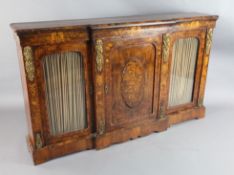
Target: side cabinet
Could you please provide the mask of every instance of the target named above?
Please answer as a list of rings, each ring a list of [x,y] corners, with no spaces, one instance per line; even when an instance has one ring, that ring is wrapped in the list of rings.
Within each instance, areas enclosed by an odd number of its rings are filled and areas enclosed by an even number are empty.
[[[163,63],[166,68],[165,71],[165,75],[162,81],[165,81],[165,85],[163,101],[164,117],[167,117],[169,120],[169,125],[178,123],[189,119],[196,118],[200,118],[204,117],[205,113],[205,109],[203,105],[204,93],[210,49],[213,30],[212,28],[201,28],[197,29],[189,30],[184,29],[163,34]]]
[[[20,61],[21,65],[21,73],[24,75],[22,80],[24,89],[26,111],[28,116],[30,132],[28,139],[28,144],[33,155],[34,161],[37,164],[45,161],[57,156],[87,149],[93,148],[94,123],[93,112],[93,100],[91,92],[92,84],[91,79],[92,75],[91,66],[91,62],[88,43],[88,35],[86,30],[79,30],[75,31],[49,31],[33,34],[19,34],[20,42],[22,49],[20,53],[22,53]]]
[[[202,74],[204,73],[201,71],[206,71],[206,67],[203,67],[205,63],[206,59],[206,46],[206,41],[207,35],[210,35],[206,28],[202,28],[200,29],[177,31],[169,33],[163,35],[163,46],[165,50],[167,50],[168,54],[164,53],[163,60],[167,67],[167,77],[166,83],[165,104],[165,115],[169,117],[169,123],[174,124],[193,117],[195,118],[199,118],[204,116],[204,109],[202,104],[203,98],[202,92],[204,87],[201,86],[205,83]],[[178,118],[178,113],[180,114]]]

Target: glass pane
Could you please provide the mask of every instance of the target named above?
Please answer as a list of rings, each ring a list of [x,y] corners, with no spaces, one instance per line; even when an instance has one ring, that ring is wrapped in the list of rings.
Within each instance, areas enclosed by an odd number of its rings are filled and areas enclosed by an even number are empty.
[[[48,112],[50,123],[50,130],[53,136],[55,135],[76,130],[80,130],[86,128],[87,122],[86,124],[85,92],[84,71],[83,60],[80,54],[75,52],[67,52],[65,53],[56,54],[45,56],[43,59],[44,74],[45,78],[46,92],[46,100]]]
[[[195,75],[195,70],[197,57],[198,45],[198,40],[195,38],[187,38],[185,39],[178,39],[175,43],[173,47],[172,59],[171,72],[170,79],[169,100],[169,107],[188,103],[192,101],[193,95],[193,90]]]

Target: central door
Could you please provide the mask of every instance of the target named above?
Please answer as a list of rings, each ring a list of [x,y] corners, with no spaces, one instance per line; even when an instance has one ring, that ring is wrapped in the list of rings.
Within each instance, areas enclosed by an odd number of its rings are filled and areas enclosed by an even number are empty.
[[[157,54],[161,53],[157,49],[157,40],[149,39],[136,39],[130,40],[112,41],[104,44],[105,70],[105,83],[104,87],[105,97],[105,113],[106,131],[111,131],[117,129],[117,128],[130,127],[134,125],[139,121],[146,120],[155,120],[156,118],[158,99],[158,86],[159,80],[157,72],[160,68],[159,60]]]

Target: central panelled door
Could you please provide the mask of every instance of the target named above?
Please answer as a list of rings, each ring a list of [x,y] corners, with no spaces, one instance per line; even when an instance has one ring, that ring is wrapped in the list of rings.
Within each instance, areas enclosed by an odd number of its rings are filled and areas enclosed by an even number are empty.
[[[118,40],[104,42],[103,49],[105,61],[104,76],[104,85],[105,117],[105,131],[106,133],[123,128],[130,128],[144,122],[142,121],[152,120],[156,120],[157,116],[158,100],[159,96],[158,83],[159,85],[160,57],[161,48],[160,43],[160,37],[151,37],[149,38]]]

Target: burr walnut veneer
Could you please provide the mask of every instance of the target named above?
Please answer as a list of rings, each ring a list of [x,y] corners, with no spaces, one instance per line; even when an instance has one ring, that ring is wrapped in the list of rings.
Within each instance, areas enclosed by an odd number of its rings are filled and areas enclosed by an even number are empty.
[[[170,125],[191,119],[204,117],[205,109],[203,102],[207,71],[213,31],[218,16],[193,13],[178,13],[172,14],[94,19],[23,23],[12,24],[18,48],[19,58],[29,132],[27,142],[35,164],[41,163],[53,158],[71,153],[94,148],[99,149],[106,147],[112,144],[122,142],[155,132],[166,130]]]

